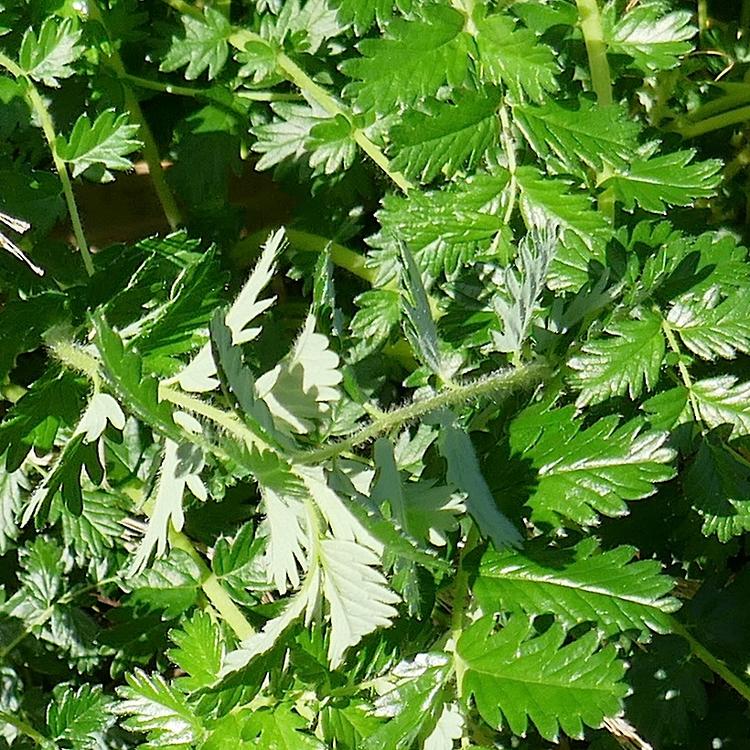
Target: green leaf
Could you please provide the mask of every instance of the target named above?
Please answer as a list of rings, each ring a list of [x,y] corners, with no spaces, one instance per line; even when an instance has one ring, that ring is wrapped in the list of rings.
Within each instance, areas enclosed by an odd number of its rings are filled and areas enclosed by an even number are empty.
[[[309,163],[316,175],[330,175],[347,170],[354,162],[357,152],[357,145],[354,139],[354,130],[351,122],[338,113],[335,117],[327,119],[312,126],[309,131],[309,135],[305,143],[305,148],[310,151]]]
[[[480,531],[491,539],[497,548],[521,544],[522,537],[519,532],[500,510],[481,472],[475,451],[468,434],[450,423],[452,415],[448,415],[441,426],[438,441],[439,450],[447,462],[447,480],[466,495],[465,503],[467,511],[472,515]]]
[[[480,715],[492,726],[500,728],[504,719],[513,734],[524,735],[528,730],[530,720],[544,739],[558,741],[561,728],[569,737],[583,739],[584,726],[598,728],[604,718],[617,716],[622,709],[622,700],[629,690],[623,680],[625,665],[617,659],[614,646],[599,647],[596,634],[591,632],[564,645],[567,636],[559,623],[553,623],[544,634],[534,636],[532,622],[522,615],[514,615],[499,632],[495,632],[493,617],[485,616],[465,630],[458,641],[456,651],[460,666],[459,691],[466,701],[473,696]]]
[[[534,32],[517,26],[514,19],[508,15],[493,15],[485,18],[477,23],[476,43],[482,67],[487,77],[492,83],[504,85],[516,99],[522,99],[524,94],[534,101],[543,101],[548,92],[556,91],[558,87],[556,75],[559,71],[553,50],[538,41]]]
[[[213,79],[222,71],[228,56],[228,40],[233,29],[227,18],[220,12],[210,7],[204,7],[202,20],[186,14],[182,16],[185,34],[182,38],[173,37],[169,51],[160,64],[160,70],[170,72],[187,65],[184,75],[187,80],[197,79],[204,71],[208,70],[208,80]]]
[[[696,404],[700,417],[708,427],[714,428],[724,424],[731,425],[735,433],[742,435],[750,434],[750,382],[737,384],[737,378],[730,375],[723,375],[694,382],[690,391],[691,397]]]
[[[412,6],[412,0],[368,0],[334,0],[333,5],[337,8],[339,20],[344,24],[353,26],[357,36],[362,36],[376,21],[381,29],[393,16],[395,11],[399,10],[403,11]]]
[[[114,723],[115,718],[112,712],[110,699],[104,695],[100,686],[82,685],[76,690],[70,687],[55,691],[55,700],[49,706],[47,712],[47,726],[49,734],[55,741],[79,750],[93,750],[100,747],[107,729]]]
[[[320,564],[324,573],[323,592],[330,609],[331,632],[328,654],[329,661],[334,668],[341,664],[345,651],[359,642],[363,636],[380,627],[388,627],[398,611],[392,606],[400,600],[387,586],[387,581],[377,569],[381,561],[372,551],[354,541],[328,538],[320,542]]]
[[[265,540],[257,535],[252,524],[247,522],[230,542],[224,536],[217,541],[211,562],[213,571],[221,583],[235,600],[245,604],[251,604],[255,601],[246,590],[261,590],[267,586],[267,575],[262,554],[265,550]]]
[[[721,542],[725,542],[750,530],[750,471],[745,460],[730,447],[722,438],[721,430],[715,430],[702,438],[696,455],[685,474],[684,491],[693,508],[703,519],[702,531],[706,536],[715,534]]]
[[[113,493],[104,491],[84,490],[82,494],[82,508],[79,516],[65,512],[61,514],[63,537],[74,552],[78,563],[83,565],[92,558],[103,558],[109,550],[115,548],[122,535],[122,522],[126,516],[121,499]]]
[[[176,646],[167,653],[169,657],[187,676],[178,678],[175,684],[184,692],[192,692],[211,685],[217,681],[224,653],[223,642],[220,629],[208,613],[200,610],[195,612],[191,618],[184,621],[179,629],[170,631],[170,638]]]
[[[392,333],[399,323],[401,317],[400,298],[398,291],[385,289],[368,290],[354,299],[359,308],[350,322],[350,329],[352,337],[357,341],[350,356],[355,362],[372,353],[387,343]]]
[[[198,475],[204,466],[202,451],[194,445],[184,442],[177,443],[167,438],[164,447],[164,452],[156,487],[156,492],[146,532],[131,562],[131,573],[136,574],[145,568],[153,554],[160,558],[166,551],[170,527],[178,532],[182,530],[184,522],[183,497],[187,487],[202,500],[206,500],[206,491]]]
[[[732,360],[736,355],[738,350],[744,353],[750,353],[750,291],[742,290],[721,301],[718,298],[718,290],[715,286],[700,298],[691,296],[679,299],[670,310],[667,316],[667,320],[672,328],[676,331],[687,348],[703,359],[712,360],[718,357]]]
[[[168,684],[160,674],[154,674],[150,676],[141,670],[137,670],[133,673],[126,675],[127,686],[118,686],[117,692],[121,699],[115,710],[119,715],[130,717],[122,722],[123,728],[133,732],[146,733],[151,746],[175,750],[193,748],[202,736],[202,728],[194,710],[180,693]]]
[[[32,26],[24,33],[19,52],[19,63],[24,72],[33,79],[53,88],[59,87],[59,80],[72,76],[75,72],[72,65],[82,54],[83,48],[79,43],[82,34],[71,18],[61,19],[49,15],[40,25],[37,36]]]
[[[386,747],[395,750],[410,750],[417,738],[435,727],[441,712],[445,685],[451,675],[450,660],[443,653],[420,653],[412,660],[397,664],[390,674],[398,681],[392,689],[380,695],[375,704],[375,715],[390,719],[362,742],[362,750],[379,750]]]
[[[620,18],[615,21],[615,3],[609,3],[604,15],[605,23],[605,41],[611,53],[627,55],[632,58],[633,64],[645,74],[649,75],[656,71],[674,68],[679,64],[679,59],[692,51],[693,45],[688,41],[696,34],[696,29],[692,24],[692,14],[688,11],[676,11],[668,13],[669,4],[656,0],[631,6]]]
[[[632,161],[626,171],[619,171],[605,181],[604,185],[612,187],[618,200],[622,202],[626,210],[632,211],[637,203],[643,210],[664,214],[668,205],[692,206],[697,198],[713,197],[721,180],[721,160],[710,159],[691,164],[696,152],[692,148],[649,158]]]
[[[113,109],[108,109],[101,113],[92,124],[87,115],[81,115],[75,123],[69,139],[59,137],[57,149],[61,158],[73,166],[72,175],[75,177],[85,172],[97,182],[111,182],[115,178],[109,170],[128,170],[132,168],[130,160],[124,157],[143,146],[135,137],[139,126],[128,123],[128,116]]]
[[[506,171],[491,175],[481,173],[442,190],[420,193],[413,190],[407,198],[390,193],[383,200],[383,207],[376,215],[383,229],[367,242],[382,250],[372,255],[372,264],[378,267],[377,285],[382,284],[394,277],[398,268],[398,238],[408,245],[422,271],[435,278],[444,273],[450,277],[475,260],[497,258],[497,245],[506,247],[508,238],[506,225],[500,211],[500,195],[508,180]]]
[[[538,156],[547,163],[558,161],[560,166],[555,171],[585,176],[585,166],[601,172],[605,164],[626,168],[634,158],[638,147],[639,126],[620,105],[603,106],[582,97],[573,105],[550,100],[539,106],[528,103],[519,104],[513,108],[514,121]]]
[[[538,407],[528,407],[511,425],[511,446],[514,452],[531,461],[537,472],[537,482],[526,502],[532,508],[532,519],[559,525],[560,517],[584,526],[598,524],[598,513],[612,517],[628,514],[626,501],[646,497],[655,491],[655,484],[670,479],[674,472],[670,465],[675,453],[665,446],[669,434],[645,430],[642,420],[632,420],[618,427],[619,418],[615,415],[604,417],[584,430],[575,416],[575,406],[544,411]]]
[[[250,714],[243,727],[243,736],[255,740],[255,747],[272,748],[276,750],[325,750],[325,746],[315,737],[304,730],[308,728],[308,722],[295,712],[289,705],[282,703],[271,709],[261,709]]]
[[[604,246],[610,233],[609,225],[603,214],[594,210],[589,195],[581,192],[571,192],[567,180],[546,178],[533,167],[523,166],[516,169],[516,176],[520,190],[520,205],[528,224],[558,226],[561,231],[561,243],[552,266],[550,283],[553,288],[576,289],[589,280],[589,267],[592,261],[604,262]]]
[[[529,543],[524,550],[487,551],[482,559],[478,577],[473,590],[484,612],[519,609],[531,617],[552,613],[566,630],[586,621],[594,622],[605,637],[622,631],[635,630],[646,636],[650,630],[664,634],[671,630],[669,614],[679,608],[679,602],[669,595],[674,583],[661,573],[661,564],[652,560],[632,561],[637,552],[636,547],[622,546],[606,551],[599,550],[595,539],[588,539],[569,549],[547,549],[542,545]]]
[[[11,472],[3,470],[0,474],[0,555],[4,555],[11,547],[14,541],[18,538],[19,530],[18,518],[22,507],[22,490],[28,488],[27,481],[21,471]]]
[[[172,409],[167,403],[159,400],[157,379],[143,374],[141,359],[134,351],[125,349],[120,338],[109,326],[103,316],[99,313],[94,320],[96,335],[96,345],[102,359],[107,379],[119,401],[140,419],[174,442],[181,442],[183,437],[172,418]]]
[[[412,105],[421,99],[434,96],[443,84],[458,88],[467,76],[471,38],[465,30],[465,18],[461,13],[446,5],[435,5],[422,8],[418,17],[410,20],[397,18],[387,25],[385,37],[362,40],[358,46],[362,57],[346,60],[341,66],[342,71],[354,81],[346,86],[345,93],[353,98],[361,109],[389,113],[399,105]]]
[[[454,105],[438,101],[427,102],[421,110],[408,110],[389,133],[392,143],[391,150],[395,155],[391,162],[393,168],[426,184],[442,173],[448,179],[463,169],[472,170],[478,165],[484,155],[499,140],[499,119],[497,113],[501,100],[499,89],[484,88],[475,92],[467,91],[456,95]]]
[[[627,393],[632,400],[637,397],[645,390],[652,390],[657,383],[665,353],[665,342],[659,315],[648,312],[642,313],[640,319],[627,319],[615,322],[604,330],[610,337],[591,340],[581,347],[582,353],[569,360],[568,364],[575,371],[570,382],[581,391],[576,402],[580,406],[585,406]]]

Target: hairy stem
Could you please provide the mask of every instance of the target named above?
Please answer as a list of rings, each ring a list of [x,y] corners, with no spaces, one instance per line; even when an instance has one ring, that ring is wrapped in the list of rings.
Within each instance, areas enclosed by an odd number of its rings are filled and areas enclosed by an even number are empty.
[[[106,18],[96,0],[88,0],[89,16],[100,23],[109,41],[109,64],[121,84],[126,105],[133,123],[138,125],[143,144],[143,156],[149,168],[150,177],[168,224],[173,231],[184,222],[174,196],[166,180],[156,142],[150,127],[144,115],[137,97],[129,84],[127,72],[118,50],[109,33]]]
[[[454,385],[439,392],[431,397],[409,403],[402,407],[385,414],[358,431],[348,438],[324,447],[297,454],[294,459],[298,464],[316,464],[350,451],[354,448],[379,436],[396,430],[402,426],[432,412],[451,407],[474,399],[496,394],[508,394],[513,391],[534,387],[551,374],[551,369],[546,363],[534,362],[515,369],[498,371],[475,381],[459,385]]]
[[[94,272],[93,263],[82,225],[66,164],[58,153],[56,145],[57,138],[52,117],[43,99],[35,85],[19,66],[4,54],[0,53],[0,67],[4,68],[14,77],[23,81],[26,87],[25,95],[28,103],[37,119],[47,142],[57,172],[60,179],[75,238],[81,255],[86,272],[90,277]]]

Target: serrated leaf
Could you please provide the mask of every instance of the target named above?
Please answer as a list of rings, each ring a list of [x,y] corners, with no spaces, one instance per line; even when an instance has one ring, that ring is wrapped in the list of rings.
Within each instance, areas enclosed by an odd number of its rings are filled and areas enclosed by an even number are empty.
[[[712,360],[718,357],[733,359],[738,351],[750,353],[750,291],[742,290],[718,302],[718,289],[712,288],[700,298],[691,296],[677,301],[670,310],[667,316],[667,320],[672,328],[676,331],[687,348],[703,359]]]
[[[551,159],[558,159],[562,171],[584,175],[586,166],[601,171],[605,164],[626,167],[635,157],[640,129],[637,123],[628,118],[627,112],[619,105],[604,106],[586,99],[580,99],[575,107],[550,100],[538,106],[528,103],[519,104],[513,108],[514,121],[538,156],[549,165]]]
[[[56,693],[54,702],[49,705],[47,712],[47,728],[50,736],[57,742],[61,742],[78,750],[93,750],[101,746],[105,732],[114,722],[115,718],[112,712],[110,699],[104,695],[100,686],[82,685],[76,690],[70,687]]]
[[[79,516],[64,511],[61,515],[63,538],[72,547],[78,563],[83,565],[90,559],[104,557],[107,551],[115,547],[122,534],[121,522],[125,515],[121,500],[113,493],[109,493],[90,490],[84,490],[82,494],[82,508]]]
[[[118,687],[117,692],[121,699],[115,710],[119,715],[130,717],[121,722],[124,728],[134,732],[146,733],[152,746],[166,748],[191,748],[199,741],[202,735],[202,728],[193,708],[187,702],[185,698],[166,682],[160,674],[149,675],[139,669],[133,673],[126,675],[127,685]]]
[[[559,71],[553,51],[538,40],[534,32],[517,26],[512,16],[499,14],[486,17],[477,23],[476,42],[482,67],[491,82],[504,85],[517,99],[522,99],[524,94],[534,101],[542,101],[548,92],[556,91],[558,87],[556,75]]]
[[[653,389],[658,381],[666,346],[659,315],[644,312],[639,320],[627,319],[615,322],[604,330],[610,337],[591,340],[582,346],[581,353],[569,360],[568,364],[575,371],[570,381],[581,391],[576,402],[580,406],[584,406],[627,394],[633,400],[644,391]]]
[[[441,653],[420,653],[412,660],[398,664],[391,672],[398,682],[393,688],[379,697],[375,705],[375,714],[390,719],[362,742],[362,750],[378,750],[386,747],[395,750],[409,750],[419,735],[434,728],[441,713],[444,687],[451,674],[450,663],[446,655]]]
[[[81,55],[84,49],[79,44],[81,33],[71,18],[61,19],[49,15],[42,23],[36,35],[32,27],[24,33],[19,52],[19,63],[24,72],[33,79],[55,88],[59,87],[59,79],[67,78],[75,74],[72,65]]]
[[[255,747],[272,748],[276,750],[325,750],[325,746],[313,735],[305,731],[308,727],[308,722],[292,710],[290,706],[283,703],[271,710],[264,709],[251,713],[243,726],[243,737],[250,737],[256,742]]]
[[[737,384],[737,378],[730,375],[723,375],[694,382],[690,391],[691,399],[695,402],[700,416],[707,426],[714,428],[724,424],[730,424],[736,434],[744,435],[750,433],[750,382]]]
[[[378,289],[367,291],[358,296],[355,301],[359,308],[350,322],[351,335],[357,341],[351,354],[353,360],[357,361],[374,352],[388,341],[392,332],[398,325],[401,317],[400,296],[396,290]]]
[[[654,156],[646,160],[634,160],[626,171],[618,171],[603,183],[611,187],[626,210],[632,211],[637,203],[643,210],[664,214],[669,205],[692,206],[697,198],[713,197],[721,180],[720,172],[722,165],[721,160],[711,159],[690,164],[696,152],[692,149]]]
[[[532,510],[532,518],[558,525],[561,517],[585,526],[598,524],[598,514],[614,517],[628,514],[626,500],[636,500],[654,494],[655,484],[671,478],[674,472],[670,464],[675,452],[665,445],[669,434],[644,430],[643,421],[633,420],[618,426],[619,418],[615,415],[606,416],[584,430],[575,416],[575,408],[571,406],[544,412],[537,407],[529,407],[511,425],[511,448],[530,461],[537,471],[537,482],[527,501]]]
[[[328,654],[329,661],[334,668],[340,665],[347,649],[357,644],[363,636],[380,627],[388,627],[398,611],[392,606],[400,600],[387,586],[387,581],[377,569],[381,561],[371,550],[353,541],[328,538],[320,541],[320,564],[324,575],[322,589],[330,609],[331,632]]]
[[[653,2],[645,2],[632,6],[615,21],[615,3],[609,3],[604,15],[605,21],[605,42],[612,53],[627,55],[633,59],[634,65],[647,75],[659,70],[665,70],[677,66],[681,57],[689,53],[694,47],[689,41],[695,34],[697,29],[692,25],[692,14],[688,11],[667,12],[669,5],[657,0]]]
[[[85,114],[78,118],[68,139],[60,137],[57,143],[57,150],[61,158],[72,165],[73,178],[87,171],[94,180],[107,183],[115,178],[109,170],[128,170],[132,168],[131,160],[124,158],[143,145],[135,136],[139,129],[138,125],[129,124],[127,114],[123,113],[118,114],[115,109],[108,109],[97,116],[93,124]]]
[[[485,612],[520,609],[531,617],[552,613],[564,628],[568,629],[587,621],[595,623],[605,637],[621,631],[636,630],[646,636],[650,630],[660,633],[671,632],[669,613],[679,608],[679,602],[669,595],[674,583],[661,573],[661,564],[652,560],[633,561],[637,549],[626,545],[605,551],[598,550],[595,539],[587,539],[571,549],[554,550],[530,544],[523,550],[486,551],[482,559],[478,576],[473,591]]]
[[[435,279],[444,272],[449,278],[474,260],[496,258],[498,254],[497,246],[507,247],[508,241],[507,228],[500,210],[500,196],[509,179],[506,171],[496,174],[478,174],[445,189],[423,193],[412,191],[407,198],[390,194],[383,199],[383,208],[376,214],[383,230],[367,241],[381,251],[372,254],[369,264],[377,267],[377,285],[382,284],[395,276],[398,268],[398,238],[409,246],[421,270]]]
[[[393,16],[396,10],[406,11],[412,6],[412,0],[368,0],[335,0],[334,5],[338,12],[338,18],[344,24],[352,24],[357,36],[361,36],[376,22],[382,28]]]
[[[242,344],[253,340],[261,331],[260,327],[248,328],[251,323],[274,303],[276,297],[260,298],[261,294],[271,280],[276,270],[276,260],[286,245],[284,229],[279,229],[268,236],[264,244],[259,258],[250,276],[230,307],[225,319],[226,325],[232,330],[232,340],[234,344]],[[216,367],[212,357],[210,344],[205,344],[187,365],[183,368],[174,379],[185,390],[195,392],[205,392],[214,390],[220,385],[219,380],[215,378]]]
[[[131,575],[137,574],[145,568],[153,554],[160,558],[166,551],[169,529],[181,531],[184,523],[183,496],[188,487],[197,492],[196,482],[201,485],[199,474],[203,467],[203,456],[201,450],[192,444],[184,442],[177,443],[167,438],[164,447],[164,452],[156,487],[156,493],[146,532],[132,560],[130,569]]]
[[[725,542],[750,530],[750,469],[743,458],[734,451],[722,438],[721,430],[715,430],[702,438],[699,448],[684,477],[684,491],[693,508],[703,519],[702,533],[707,536],[715,534],[720,542]]]
[[[346,60],[341,66],[342,71],[353,80],[344,91],[355,100],[361,109],[390,112],[399,105],[411,105],[422,98],[433,97],[444,84],[454,87],[461,85],[466,77],[471,39],[465,29],[465,17],[449,6],[436,5],[423,8],[418,17],[409,20],[398,18],[389,23],[384,38],[362,40],[358,46],[362,57]]]
[[[351,122],[338,113],[336,116],[317,123],[310,128],[308,137],[305,143],[305,148],[310,152],[309,163],[316,175],[330,175],[347,170],[353,163],[357,153],[357,147],[354,137],[354,130]]]
[[[337,386],[343,377],[338,368],[339,356],[329,348],[328,337],[314,331],[316,323],[314,316],[308,315],[303,328],[290,353],[274,368],[257,379],[256,386],[258,395],[267,405],[279,430],[305,434],[312,430],[316,421],[341,397]]]
[[[185,34],[182,38],[173,37],[170,49],[160,64],[160,70],[170,72],[186,66],[185,78],[189,80],[197,79],[204,71],[208,70],[208,80],[213,79],[222,71],[228,56],[228,39],[233,30],[227,18],[220,12],[210,7],[203,7],[203,18],[199,19],[189,15],[181,16]]]
[[[184,621],[178,630],[170,631],[170,638],[176,647],[167,652],[169,657],[187,676],[177,678],[176,685],[185,692],[193,692],[216,682],[219,674],[224,654],[223,640],[220,629],[207,612],[197,610],[191,618]]]
[[[520,205],[528,224],[559,226],[561,233],[561,243],[552,266],[550,282],[554,288],[580,288],[589,278],[589,267],[592,261],[604,262],[604,247],[610,233],[610,228],[604,216],[593,209],[588,194],[571,191],[567,180],[543,177],[534,167],[522,166],[515,171],[520,191]]]
[[[483,476],[470,438],[468,434],[449,423],[452,415],[448,415],[441,426],[438,441],[439,450],[447,462],[447,480],[466,495],[465,502],[466,508],[475,520],[480,531],[491,539],[497,548],[521,544],[522,536],[499,508]]]
[[[106,377],[119,401],[140,419],[174,442],[180,443],[184,437],[172,419],[172,407],[158,399],[158,384],[156,379],[143,373],[141,359],[135,352],[125,349],[121,339],[109,326],[102,314],[95,316],[96,345],[102,359]]]
[[[495,632],[493,616],[485,616],[464,631],[457,643],[456,652],[460,662],[459,691],[464,699],[474,698],[479,713],[491,726],[500,728],[505,721],[515,735],[525,735],[530,721],[544,738],[551,741],[558,741],[560,729],[571,738],[583,738],[584,726],[598,728],[604,718],[617,716],[622,709],[622,700],[629,690],[623,680],[626,665],[617,659],[614,646],[599,647],[596,634],[591,632],[564,645],[566,633],[558,623],[553,623],[545,633],[533,637],[533,623],[523,615],[514,615],[499,632]],[[586,664],[585,672],[581,671],[581,664]]]
[[[499,89],[485,88],[475,92],[469,91],[456,96],[453,104],[436,101],[426,103],[421,110],[409,109],[390,131],[394,156],[391,162],[393,168],[424,183],[430,182],[440,174],[450,178],[463,168],[470,170],[476,167],[486,152],[499,140],[499,120],[497,112],[501,99]]]

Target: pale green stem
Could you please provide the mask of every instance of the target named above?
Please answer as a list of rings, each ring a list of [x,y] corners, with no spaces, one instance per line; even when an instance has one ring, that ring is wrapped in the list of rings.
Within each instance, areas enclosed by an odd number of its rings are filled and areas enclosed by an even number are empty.
[[[201,586],[204,593],[214,608],[240,640],[244,640],[256,631],[225,590],[216,576],[207,565],[188,537],[182,533],[170,529],[170,541],[173,546],[186,552],[196,564],[201,574]]]
[[[324,237],[296,229],[287,229],[286,233],[293,246],[301,251],[321,253],[328,249],[332,261],[335,265],[372,284],[375,280],[375,274],[372,269],[367,267],[365,257],[340,244],[334,242]]]
[[[676,124],[669,129],[679,133],[684,138],[693,138],[707,133],[750,120],[750,106],[746,106],[692,123]]]
[[[610,72],[607,56],[607,50],[597,0],[576,0],[579,13],[580,23],[588,56],[592,86],[599,103],[604,106],[612,104],[613,100]]]
[[[327,446],[296,454],[294,462],[301,464],[316,464],[350,451],[356,447],[381,435],[389,433],[404,425],[430,413],[493,394],[506,393],[535,386],[552,373],[549,367],[546,363],[535,362],[516,369],[499,371],[469,383],[451,386],[428,398],[412,402],[400,408],[386,413],[349,437]]]
[[[580,24],[588,56],[592,87],[601,106],[607,106],[613,104],[613,96],[610,70],[607,55],[607,49],[597,0],[576,0],[579,13]],[[599,210],[610,222],[614,220],[615,199],[613,189],[607,188],[600,195],[598,199]],[[597,184],[601,184],[610,176],[609,168],[605,165],[603,170],[597,175]]]
[[[169,226],[173,231],[184,222],[173,194],[167,182],[154,136],[141,108],[138,100],[128,82],[128,75],[118,49],[110,36],[105,15],[95,0],[88,0],[89,16],[100,23],[109,41],[110,52],[109,64],[119,80],[132,122],[138,126],[143,143],[143,156],[149,168],[149,175]]]
[[[94,271],[93,263],[82,225],[66,164],[57,151],[56,142],[57,138],[52,117],[37,88],[31,80],[19,66],[4,54],[0,53],[0,67],[4,68],[16,78],[22,80],[26,87],[25,96],[40,125],[48,145],[57,172],[60,179],[76,242],[80,251],[85,269],[89,276],[93,275]]]

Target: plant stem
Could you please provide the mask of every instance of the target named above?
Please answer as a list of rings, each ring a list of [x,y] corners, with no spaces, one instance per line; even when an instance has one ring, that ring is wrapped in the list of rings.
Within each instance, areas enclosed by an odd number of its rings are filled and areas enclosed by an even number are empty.
[[[0,724],[5,723],[15,728],[19,732],[30,739],[36,744],[41,747],[49,750],[53,750],[57,747],[53,741],[43,735],[31,726],[30,724],[16,716],[5,711],[0,711]]]
[[[474,522],[470,520],[470,527],[459,555],[457,573],[455,578],[451,617],[451,634],[455,645],[463,630],[466,601],[469,589],[469,574],[464,565],[465,558],[476,547],[480,540],[478,528]]]
[[[190,540],[185,534],[170,529],[170,539],[172,546],[185,551],[197,565],[201,572],[201,586],[205,595],[219,614],[240,640],[244,640],[255,632],[255,630],[225,590],[216,576],[207,565]]]
[[[51,115],[38,90],[31,80],[19,66],[4,54],[0,53],[0,67],[4,68],[16,78],[22,80],[26,87],[25,96],[40,125],[48,145],[57,172],[60,179],[75,238],[80,252],[86,272],[90,277],[94,272],[94,267],[88,245],[86,241],[66,164],[58,154],[56,146],[56,135],[53,121]]]
[[[403,425],[432,412],[499,392],[509,393],[516,390],[533,387],[551,374],[551,368],[544,362],[534,362],[522,367],[498,371],[469,383],[451,386],[430,397],[409,403],[378,418],[348,438],[324,447],[297,454],[294,458],[295,462],[301,464],[313,464],[322,462],[346,452],[383,434],[394,431]]]
[[[321,253],[328,249],[330,252],[331,260],[335,265],[374,285],[375,275],[372,269],[366,267],[365,257],[344,246],[318,235],[295,229],[286,229],[286,233],[292,245],[301,251]]]
[[[684,138],[693,138],[707,133],[750,120],[750,106],[746,106],[735,109],[692,123],[674,125],[669,129],[678,133]]]
[[[700,411],[699,406],[694,396],[693,389],[692,379],[686,365],[682,360],[682,353],[676,336],[673,329],[666,319],[662,319],[661,326],[668,343],[669,347],[677,357],[677,364],[680,376],[687,391],[694,417],[697,421],[701,421]]]
[[[607,52],[597,0],[576,0],[579,13],[580,23],[588,56],[592,86],[599,103],[604,106],[612,104],[613,100],[610,72],[607,56]]]
[[[149,168],[149,174],[168,224],[173,231],[184,222],[174,196],[167,182],[154,136],[140,106],[139,101],[128,82],[128,75],[118,50],[110,36],[104,12],[100,8],[96,0],[88,0],[89,16],[100,23],[108,39],[110,50],[108,62],[120,82],[127,107],[133,123],[138,125],[143,144],[143,156]]]
[[[727,684],[746,700],[750,702],[750,686],[738,676],[721,660],[716,657],[692,635],[682,623],[672,617],[671,622],[672,632],[684,638],[690,646],[692,653]]]

